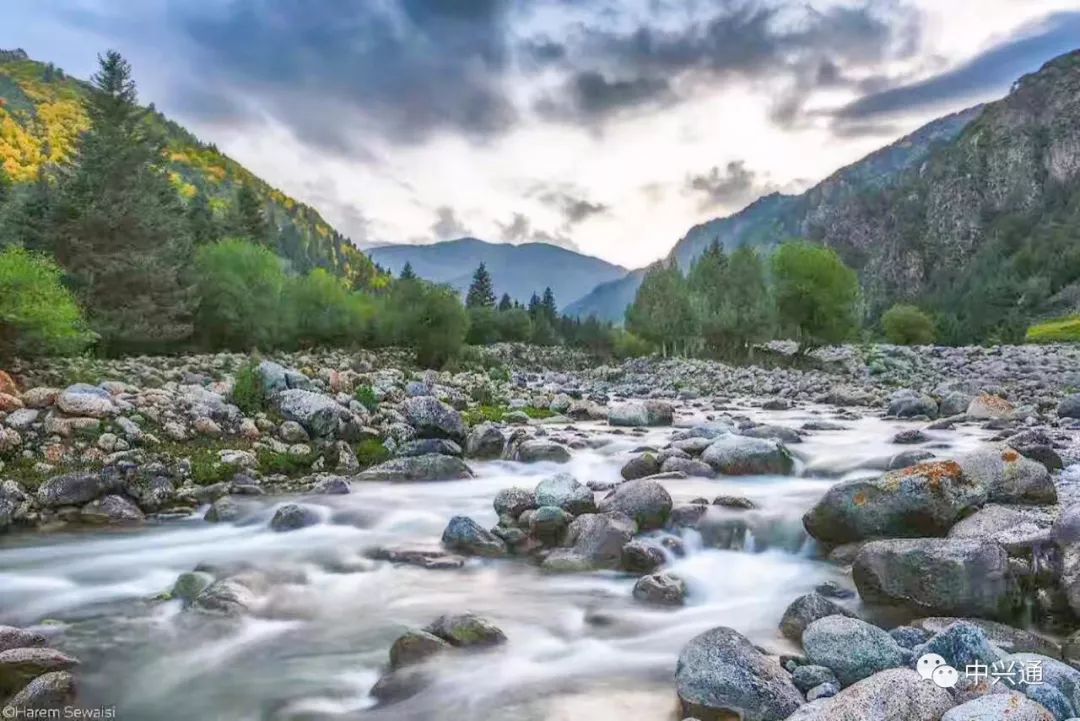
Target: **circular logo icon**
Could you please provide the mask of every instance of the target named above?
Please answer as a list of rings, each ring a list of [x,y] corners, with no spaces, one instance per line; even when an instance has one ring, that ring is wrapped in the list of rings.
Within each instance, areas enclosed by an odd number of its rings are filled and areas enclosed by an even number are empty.
[[[947,665],[937,666],[932,675],[932,680],[937,686],[947,689],[956,686],[959,678],[959,672],[954,668]]]
[[[916,665],[916,669],[919,675],[925,680],[932,680],[934,671],[939,667],[947,665],[945,660],[942,656],[932,653],[928,653],[919,658]]]

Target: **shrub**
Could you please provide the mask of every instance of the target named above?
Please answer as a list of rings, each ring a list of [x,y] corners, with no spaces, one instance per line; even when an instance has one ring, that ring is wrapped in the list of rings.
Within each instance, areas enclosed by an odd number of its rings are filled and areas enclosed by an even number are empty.
[[[936,328],[932,318],[915,306],[902,304],[896,304],[883,314],[881,324],[887,339],[892,343],[898,345],[925,345],[933,343],[936,337]]]
[[[222,463],[215,452],[211,450],[202,450],[190,456],[192,481],[198,485],[211,485],[231,479],[236,474],[236,469],[229,465]]]
[[[322,344],[329,345],[350,345],[370,340],[376,304],[367,296],[349,291],[343,280],[332,275],[324,269],[318,268],[300,278],[294,279],[287,286],[285,296],[290,320],[292,341],[302,346]]]
[[[22,248],[12,247],[0,252],[0,358],[18,355],[51,355],[77,352],[93,340],[94,335],[87,330],[80,309],[71,293],[61,283],[61,270],[48,256],[28,252]]]
[[[213,348],[225,348],[239,350],[274,347],[282,342],[284,333],[283,304],[282,294],[287,282],[280,259],[266,248],[241,240],[231,239],[203,247],[197,252],[196,263],[200,301],[196,318],[196,331],[205,343]]]
[[[1030,326],[1025,334],[1025,341],[1031,343],[1075,343],[1080,342],[1080,315],[1079,315]]]
[[[369,385],[361,385],[354,392],[354,398],[369,411],[373,413],[377,411],[379,404],[377,397],[373,388]]]
[[[508,411],[506,406],[479,405],[472,408],[468,409],[462,413],[463,418],[470,427],[485,422],[501,422]]]
[[[631,358],[644,356],[650,354],[653,350],[652,346],[648,342],[636,335],[628,331],[621,329],[614,329],[611,331],[612,337],[612,351],[615,357],[619,359]]]
[[[454,289],[414,279],[397,280],[384,302],[382,311],[379,315],[378,336],[381,343],[407,346],[415,350],[418,364],[423,367],[439,368],[460,354],[468,328],[468,316]]]
[[[391,453],[379,439],[370,438],[357,443],[354,450],[358,461],[361,467],[365,468],[376,465],[390,459]]]
[[[241,368],[235,375],[234,386],[229,400],[246,415],[250,416],[264,410],[266,406],[261,375],[258,371],[258,361],[253,360]]]
[[[319,454],[314,451],[308,454],[299,456],[267,450],[261,450],[257,457],[259,471],[264,474],[281,474],[289,476],[294,476],[309,473],[311,465],[317,458]]]

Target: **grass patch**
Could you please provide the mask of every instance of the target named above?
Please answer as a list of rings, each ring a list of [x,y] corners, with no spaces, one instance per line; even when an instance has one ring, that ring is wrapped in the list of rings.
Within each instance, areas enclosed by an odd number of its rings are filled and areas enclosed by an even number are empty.
[[[551,417],[556,414],[548,409],[544,409],[533,406],[526,406],[519,409],[511,409],[505,406],[479,405],[463,412],[463,419],[471,426],[486,422],[502,422],[508,414],[517,411],[524,412],[530,419],[542,419]]]
[[[1025,341],[1029,343],[1073,343],[1080,342],[1080,315],[1069,317],[1031,326],[1026,332]]]
[[[367,468],[381,463],[387,460],[391,457],[390,451],[377,439],[371,438],[358,442],[354,449],[358,462],[362,468]]]
[[[354,394],[354,398],[370,412],[375,413],[378,408],[379,402],[373,389],[370,385],[362,385],[355,390]]]
[[[311,472],[311,465],[320,456],[316,451],[302,456],[294,456],[288,453],[280,453],[267,450],[263,450],[258,453],[258,470],[264,474],[281,474],[292,477],[306,474]]]
[[[266,401],[263,393],[262,378],[258,371],[258,362],[253,360],[245,365],[236,373],[234,387],[229,400],[241,410],[245,415],[251,416],[266,409]]]

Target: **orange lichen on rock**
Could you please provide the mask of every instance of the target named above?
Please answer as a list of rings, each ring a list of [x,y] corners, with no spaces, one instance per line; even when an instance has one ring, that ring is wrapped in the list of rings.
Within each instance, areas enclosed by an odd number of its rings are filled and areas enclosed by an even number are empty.
[[[14,381],[9,374],[2,370],[0,370],[0,393],[2,393],[17,397],[19,393],[18,389]]]
[[[1008,449],[1001,453],[1002,460],[1006,462],[1011,463],[1019,460],[1021,455],[1014,450]]]

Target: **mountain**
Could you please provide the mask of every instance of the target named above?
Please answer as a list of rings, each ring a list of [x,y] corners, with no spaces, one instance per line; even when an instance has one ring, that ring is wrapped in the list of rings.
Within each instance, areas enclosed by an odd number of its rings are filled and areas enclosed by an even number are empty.
[[[320,266],[349,280],[355,286],[378,284],[379,274],[366,255],[332,227],[314,209],[284,194],[217,150],[152,108],[149,121],[165,136],[169,176],[178,193],[188,200],[200,192],[205,193],[216,216],[225,217],[234,201],[239,186],[248,185],[264,205],[268,222],[279,231],[277,252],[288,260],[298,271]],[[21,50],[0,50],[0,163],[14,182],[31,182],[43,167],[71,163],[78,137],[90,124],[83,103],[91,89],[87,82],[70,77],[50,63],[35,62]]]
[[[560,305],[571,303],[599,285],[622,277],[628,272],[625,268],[557,246],[541,243],[529,243],[518,245],[489,243],[475,238],[466,237],[427,245],[389,245],[368,249],[368,255],[380,266],[397,275],[408,261],[418,276],[432,281],[449,284],[463,292],[467,290],[477,266],[483,262],[492,277],[497,297],[506,293],[525,304],[534,292],[542,293],[545,287],[550,287]]]
[[[713,241],[719,241],[728,253],[746,244],[766,250],[792,237],[802,237],[849,198],[867,191],[884,189],[899,181],[904,172],[926,159],[934,149],[951,141],[983,111],[981,105],[933,121],[901,139],[836,172],[800,195],[771,194],[761,197],[736,214],[707,221],[693,227],[674,246],[666,258],[676,260],[685,270]],[[581,318],[594,315],[601,319],[621,322],[626,307],[632,302],[644,275],[644,269],[638,269],[618,280],[597,287],[566,311]]]

